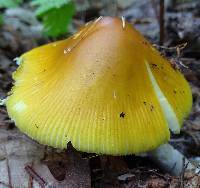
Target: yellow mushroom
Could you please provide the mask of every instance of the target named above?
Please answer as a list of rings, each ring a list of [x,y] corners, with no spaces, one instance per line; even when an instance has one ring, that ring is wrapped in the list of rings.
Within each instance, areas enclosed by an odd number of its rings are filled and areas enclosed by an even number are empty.
[[[190,111],[192,104],[192,97],[189,85],[182,74],[173,68],[167,60],[161,56],[157,50],[137,31],[128,23],[124,19],[105,17],[101,17],[95,21],[87,24],[71,37],[65,40],[51,43],[34,49],[22,55],[18,60],[20,63],[19,67],[13,75],[15,83],[12,89],[11,94],[6,100],[6,104],[9,115],[15,122],[18,128],[32,138],[43,144],[59,148],[66,148],[69,141],[78,150],[86,152],[115,155],[123,155],[139,153],[151,150],[168,141],[170,137],[170,133],[169,129],[175,133],[179,133],[183,121]]]

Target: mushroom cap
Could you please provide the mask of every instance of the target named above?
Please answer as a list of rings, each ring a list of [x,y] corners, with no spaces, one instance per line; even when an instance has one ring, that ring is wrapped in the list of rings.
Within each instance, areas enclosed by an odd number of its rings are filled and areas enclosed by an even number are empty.
[[[115,155],[122,155],[139,153],[151,150],[168,141],[170,137],[170,133],[169,129],[175,133],[179,133],[183,121],[190,111],[192,104],[192,97],[189,85],[182,74],[173,68],[169,62],[137,31],[129,24],[118,18],[105,17],[96,20],[87,24],[71,37],[65,40],[51,43],[34,49],[24,54],[20,58],[20,66],[12,76],[15,82],[10,95],[6,100],[6,104],[9,115],[15,122],[18,128],[23,132],[40,143],[58,148],[66,148],[69,141],[78,150],[86,152]]]

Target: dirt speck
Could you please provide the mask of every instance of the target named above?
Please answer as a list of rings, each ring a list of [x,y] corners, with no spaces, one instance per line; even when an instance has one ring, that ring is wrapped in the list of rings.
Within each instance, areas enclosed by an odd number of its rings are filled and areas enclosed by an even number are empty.
[[[123,112],[120,113],[120,118],[125,118],[125,113]]]

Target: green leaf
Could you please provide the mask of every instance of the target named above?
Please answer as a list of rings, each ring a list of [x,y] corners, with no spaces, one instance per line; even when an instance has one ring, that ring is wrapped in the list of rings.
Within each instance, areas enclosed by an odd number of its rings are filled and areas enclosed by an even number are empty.
[[[58,9],[71,2],[70,0],[32,0],[32,3],[31,4],[38,7],[36,11],[36,15],[38,16],[42,16],[44,14],[48,11],[52,9],[58,8],[56,9]]]
[[[4,21],[4,18],[2,14],[0,14],[0,25],[2,25]]]
[[[42,15],[42,21],[44,26],[45,34],[52,37],[56,37],[63,34],[67,32],[68,27],[71,22],[73,16],[75,12],[75,7],[73,2],[69,2],[69,3],[59,8],[53,8]]]
[[[17,6],[24,1],[22,0],[0,0],[0,8],[12,8]]]

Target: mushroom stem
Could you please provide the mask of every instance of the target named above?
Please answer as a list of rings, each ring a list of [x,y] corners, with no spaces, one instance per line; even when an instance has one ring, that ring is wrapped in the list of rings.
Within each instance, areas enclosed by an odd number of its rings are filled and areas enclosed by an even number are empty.
[[[194,166],[184,155],[174,148],[169,144],[164,144],[162,145],[156,149],[150,152],[149,153],[150,158],[156,163],[164,170],[168,172],[172,175],[178,176],[179,175],[184,171],[182,170],[191,170],[196,172],[194,173],[199,173],[200,171],[200,169]]]

